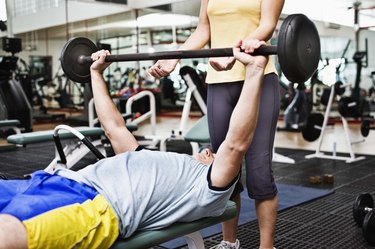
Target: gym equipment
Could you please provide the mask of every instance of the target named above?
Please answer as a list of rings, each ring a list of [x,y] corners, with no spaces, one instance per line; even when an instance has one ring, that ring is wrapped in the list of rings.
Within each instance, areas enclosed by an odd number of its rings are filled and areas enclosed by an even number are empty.
[[[189,249],[198,249],[205,248],[203,239],[200,230],[233,218],[237,214],[235,202],[228,201],[226,208],[223,214],[219,216],[215,217],[211,217],[200,219],[196,221],[188,222],[181,222],[175,223],[168,227],[159,230],[149,231],[141,231],[137,232],[129,238],[125,239],[119,239],[112,245],[111,249],[146,249],[177,238],[182,236],[186,239],[187,245]]]
[[[372,71],[369,77],[372,79],[372,85],[369,89],[369,94],[368,92],[369,98],[371,103],[374,104],[375,102],[375,71]]]
[[[77,134],[80,134],[78,138],[90,137],[92,145],[101,151],[101,153],[105,153],[103,145],[101,141],[100,136],[104,135],[104,131],[100,128],[96,127],[76,127],[74,133],[70,132],[74,129],[70,127],[65,130],[60,132],[59,133],[58,139],[70,139],[70,140],[63,149],[60,142],[60,146],[62,147],[57,149],[55,158],[52,161],[44,170],[52,174],[56,169],[61,168],[70,168],[72,167],[89,152],[91,148],[82,145],[81,141],[77,142],[73,140],[75,139]],[[11,135],[7,137],[7,143],[13,144],[21,146],[25,146],[31,144],[45,142],[49,141],[53,141],[55,132],[54,130],[44,130],[46,131],[28,132],[19,134]],[[60,157],[63,150],[64,155],[62,158]],[[59,130],[60,128],[58,125],[55,129]],[[66,129],[66,126],[62,127]]]
[[[286,77],[293,82],[305,82],[315,71],[318,65],[320,56],[320,38],[317,30],[314,24],[309,18],[302,14],[294,14],[288,16],[282,24],[279,33],[278,42],[278,46],[263,46],[255,51],[253,55],[270,55],[277,54],[281,69]],[[90,65],[93,61],[90,56],[97,51],[97,46],[87,38],[79,37],[70,39],[63,47],[60,59],[62,68],[67,77],[72,80],[77,82],[84,83],[90,82]],[[233,56],[233,48],[220,48],[218,49],[188,50],[148,53],[130,54],[110,55],[106,57],[106,62],[133,61],[149,60],[195,58],[218,57]]]
[[[13,79],[7,80],[9,81],[0,82],[0,91],[7,110],[7,118],[12,119],[19,120],[20,124],[19,128],[23,128],[27,132],[32,131],[33,122],[32,121],[32,108],[22,87],[19,81]]]
[[[284,113],[284,120],[285,126],[283,127],[277,128],[278,131],[282,131],[299,132],[306,126],[308,118],[310,111],[310,106],[308,96],[307,96],[305,84],[303,83],[298,83],[297,87],[294,91],[294,95],[292,100],[285,110]]]
[[[344,67],[347,63],[345,56],[348,50],[351,40],[349,39],[346,45],[340,58],[341,58],[340,62],[336,67],[335,74],[336,72],[336,77],[335,90],[335,94],[339,96],[343,95],[344,94],[346,89],[343,86],[342,78],[340,74]],[[328,105],[328,102],[330,94],[330,88],[328,88],[323,90],[320,101],[324,106]],[[327,57],[327,62],[325,66],[322,69],[329,65],[329,60]]]
[[[302,130],[302,134],[303,138],[307,141],[312,142],[318,139],[319,138],[321,133],[324,120],[324,115],[320,113],[312,113],[308,116],[306,125],[304,126]]]
[[[368,212],[372,211],[374,208],[374,202],[372,197],[371,194],[367,193],[364,193],[357,196],[353,204],[353,218],[357,225],[361,227],[363,223],[364,218]]]
[[[7,52],[9,52],[13,54],[18,53],[22,51],[22,41],[20,38],[16,38],[4,37],[2,39],[2,49]]]
[[[374,202],[372,197],[371,194],[367,193],[363,193],[356,197],[356,198],[353,205],[353,216],[354,220],[359,227],[363,226],[362,227],[362,231],[364,236],[369,245],[375,245],[375,217]]]
[[[180,74],[187,88],[182,112],[178,130],[172,130],[171,135],[161,140],[160,145],[160,151],[167,151],[167,143],[174,141],[185,141],[190,143],[192,150],[193,155],[199,152],[200,145],[204,144],[208,144],[210,140],[208,132],[208,125],[206,115],[207,111],[206,100],[206,90],[204,84],[197,73],[196,70],[189,66],[185,66],[180,69]],[[197,106],[200,110],[203,116],[191,129],[187,130],[187,124],[192,107],[193,101],[197,104]]]
[[[19,134],[21,133],[21,129],[17,127],[21,124],[20,123],[19,120],[0,120],[0,130],[4,130],[11,129],[13,130],[15,134]]]
[[[371,125],[373,122],[373,120],[363,119],[365,120],[362,120],[361,126],[360,130],[363,137],[367,137],[369,134],[370,130],[375,130],[375,126],[371,126]]]
[[[304,139],[311,142],[319,139],[315,153],[304,156],[308,159],[313,158],[319,158],[339,160],[344,160],[348,163],[355,162],[366,158],[362,156],[356,157],[354,153],[352,148],[352,144],[353,144],[365,141],[363,139],[359,141],[351,141],[349,131],[348,121],[342,115],[341,118],[345,134],[346,143],[349,150],[349,156],[337,156],[336,151],[336,142],[333,142],[333,147],[331,156],[321,151],[322,143],[327,126],[333,101],[335,96],[336,96],[335,91],[338,85],[332,85],[331,88],[327,106],[324,117],[322,122],[322,114],[312,114],[308,123],[302,132]],[[346,85],[340,85],[340,88],[346,87]]]
[[[370,107],[368,102],[361,94],[360,84],[361,82],[361,76],[362,68],[368,66],[368,42],[366,38],[365,43],[365,51],[359,51],[355,52],[353,56],[353,60],[356,64],[356,75],[355,84],[349,97],[344,97],[339,100],[338,110],[341,116],[346,117],[352,117],[356,118],[368,116],[370,111]]]
[[[345,89],[344,85],[341,81],[337,81],[334,85],[335,90],[335,94],[339,96],[343,95],[345,93]],[[329,97],[331,92],[331,88],[329,88],[324,90],[322,96],[321,95],[321,100],[320,102],[324,105],[328,105]]]

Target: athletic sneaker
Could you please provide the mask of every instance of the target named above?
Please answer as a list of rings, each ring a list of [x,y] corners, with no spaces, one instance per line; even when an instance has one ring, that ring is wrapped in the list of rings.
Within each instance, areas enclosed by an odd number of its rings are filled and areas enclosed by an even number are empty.
[[[231,246],[229,242],[225,241],[220,241],[222,242],[218,245],[211,248],[209,249],[242,249],[240,245],[240,243],[238,239],[237,239],[235,243],[233,244],[236,244]]]

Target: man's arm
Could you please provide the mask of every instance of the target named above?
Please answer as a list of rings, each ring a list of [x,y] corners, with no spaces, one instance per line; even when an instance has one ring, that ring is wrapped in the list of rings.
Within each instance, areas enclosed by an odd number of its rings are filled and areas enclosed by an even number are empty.
[[[260,96],[264,75],[264,69],[268,61],[266,57],[262,56],[252,56],[248,54],[240,52],[239,48],[241,44],[238,44],[238,48],[234,48],[234,55],[236,59],[243,63],[246,67],[246,75],[241,94],[232,114],[230,121],[229,128],[225,139],[218,149],[213,165],[211,173],[211,177],[212,185],[216,187],[224,187],[231,183],[236,176],[238,175],[243,157],[251,144],[256,126],[259,106]],[[257,41],[256,48],[258,48],[266,43]]]
[[[95,53],[91,56],[94,61],[90,68],[90,69],[95,107],[98,117],[104,130],[112,145],[114,152],[117,154],[127,151],[135,150],[139,145],[137,141],[131,133],[127,130],[124,119],[113,102],[111,97],[109,95],[108,90],[103,77],[103,72],[110,64],[104,62],[105,57],[110,52],[102,50]]]

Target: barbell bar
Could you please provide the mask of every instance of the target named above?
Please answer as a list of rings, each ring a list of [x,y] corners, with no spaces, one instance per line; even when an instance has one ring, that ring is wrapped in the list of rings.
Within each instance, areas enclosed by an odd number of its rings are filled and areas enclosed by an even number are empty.
[[[306,16],[302,14],[293,14],[286,17],[281,26],[279,32],[277,46],[263,46],[252,53],[255,55],[272,55],[277,54],[280,67],[286,78],[292,82],[298,83],[303,82],[310,78],[317,68],[320,57],[320,38],[317,30],[313,22]],[[90,74],[90,66],[92,62],[90,55],[98,50],[96,45],[89,39],[82,37],[77,37],[69,40],[64,46],[62,50],[60,60],[62,68],[66,76],[73,81],[81,83],[87,83],[91,81]],[[233,48],[217,48],[213,49],[189,50],[168,51],[164,52],[108,55],[104,61],[108,62],[135,61],[169,59],[200,58],[217,57],[224,57],[233,56]]]

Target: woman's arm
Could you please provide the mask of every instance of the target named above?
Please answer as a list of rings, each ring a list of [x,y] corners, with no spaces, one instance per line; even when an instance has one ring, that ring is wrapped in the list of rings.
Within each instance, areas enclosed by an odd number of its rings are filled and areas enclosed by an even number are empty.
[[[284,0],[262,0],[260,22],[257,28],[246,37],[243,42],[242,49],[246,52],[251,54],[254,50],[254,43],[255,43],[254,39],[259,40],[268,41],[272,36],[275,29],[281,13],[282,9],[284,5]]]
[[[208,0],[201,0],[201,4],[198,24],[195,30],[184,43],[180,46],[179,50],[191,50],[200,49],[204,47],[208,42],[210,38],[210,27],[208,18],[207,14],[207,10]],[[148,70],[149,74],[156,78],[161,78],[170,74],[174,70],[176,66],[180,59],[172,59],[170,60],[159,60]]]
[[[179,49],[182,50],[189,50],[200,49],[204,47],[208,42],[210,38],[210,27],[209,20],[207,14],[207,9],[208,1],[210,0],[201,0],[201,4],[199,18],[198,24],[195,30]]]

